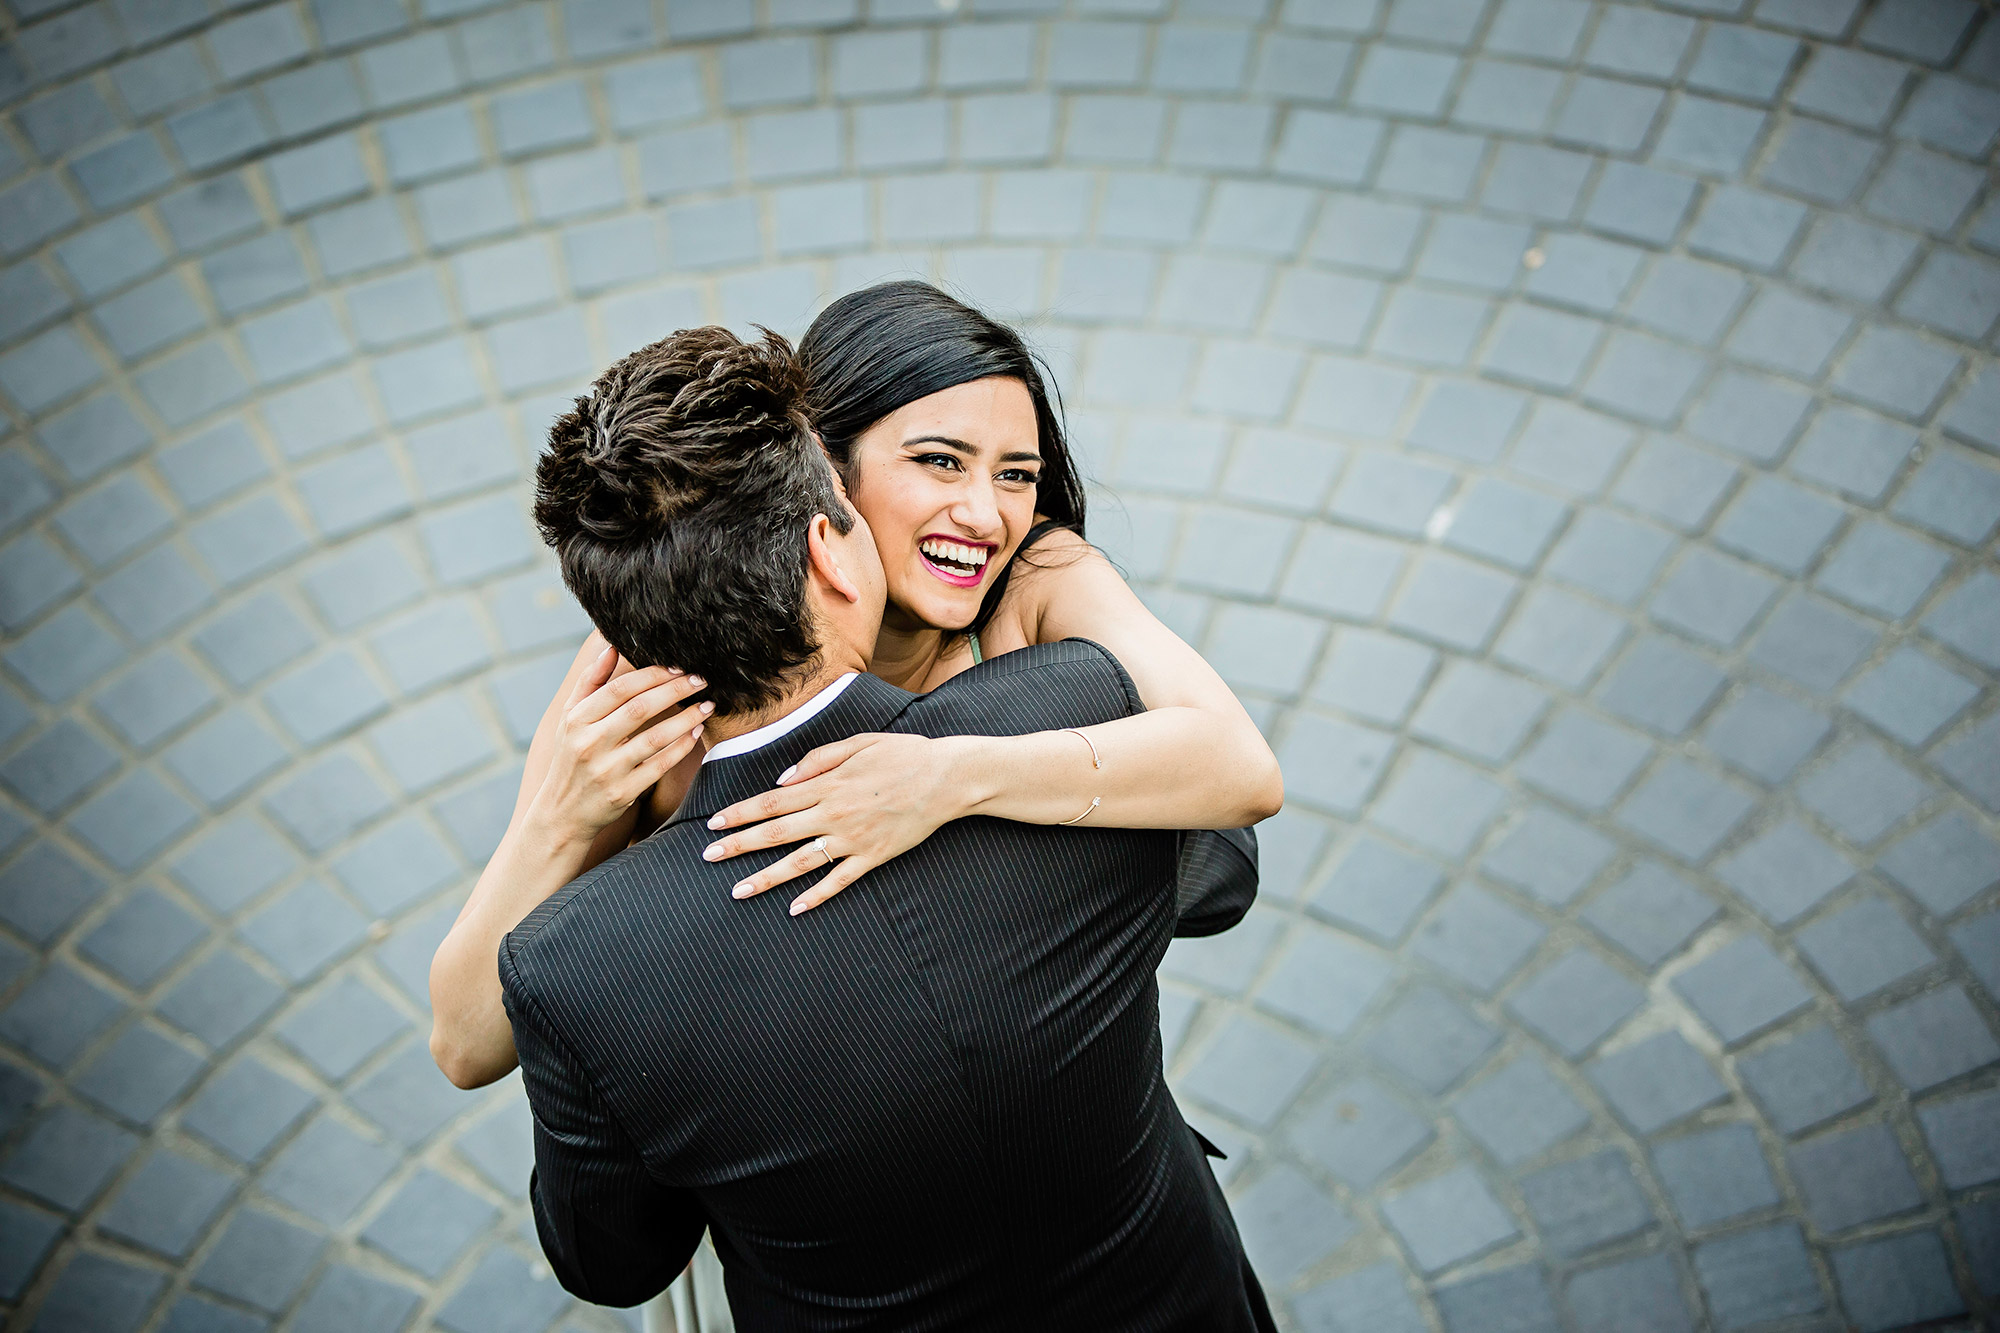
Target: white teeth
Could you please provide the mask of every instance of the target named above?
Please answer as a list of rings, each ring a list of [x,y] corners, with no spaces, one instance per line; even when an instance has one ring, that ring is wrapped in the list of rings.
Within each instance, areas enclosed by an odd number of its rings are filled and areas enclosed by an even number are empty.
[[[929,538],[920,543],[920,550],[929,556],[974,568],[982,568],[988,559],[989,553],[987,549],[934,538]]]

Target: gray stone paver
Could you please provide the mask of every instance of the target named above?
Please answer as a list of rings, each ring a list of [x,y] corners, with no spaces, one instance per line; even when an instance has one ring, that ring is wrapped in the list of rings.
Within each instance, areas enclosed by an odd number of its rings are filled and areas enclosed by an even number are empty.
[[[2000,213],[1985,184],[2000,114],[2000,18],[1960,0],[1183,4],[751,5],[295,0],[248,10],[10,0],[0,17],[0,1134],[0,1298],[13,1322],[149,1329],[423,1327],[620,1329],[535,1275],[522,1198],[528,1149],[518,1094],[451,1091],[423,1055],[427,958],[511,807],[516,763],[581,624],[524,522],[525,482],[541,431],[597,365],[666,329],[711,319],[797,331],[827,296],[886,275],[933,275],[1026,327],[1049,355],[1098,496],[1092,530],[1158,611],[1238,689],[1286,763],[1290,807],[1264,830],[1266,901],[1234,934],[1176,946],[1167,965],[1170,1076],[1205,1133],[1231,1150],[1227,1184],[1287,1329],[1718,1328],[1817,1316],[1875,1329],[2000,1309],[1989,1101],[2000,1050],[2000,772],[1994,761],[2000,502]]]

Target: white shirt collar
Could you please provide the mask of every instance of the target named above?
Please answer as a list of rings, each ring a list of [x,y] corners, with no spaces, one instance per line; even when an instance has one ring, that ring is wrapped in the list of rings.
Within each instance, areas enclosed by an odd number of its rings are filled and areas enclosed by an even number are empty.
[[[748,753],[773,743],[810,720],[832,704],[859,673],[849,672],[840,677],[798,708],[767,725],[720,742],[708,750],[703,759],[704,763]]]

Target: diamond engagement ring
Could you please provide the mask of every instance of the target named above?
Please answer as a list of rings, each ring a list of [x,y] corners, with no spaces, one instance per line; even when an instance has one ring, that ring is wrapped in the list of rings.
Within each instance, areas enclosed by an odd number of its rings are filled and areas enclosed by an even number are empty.
[[[822,836],[815,839],[811,844],[812,849],[820,853],[824,859],[827,866],[831,866],[834,860],[827,849],[827,836]]]

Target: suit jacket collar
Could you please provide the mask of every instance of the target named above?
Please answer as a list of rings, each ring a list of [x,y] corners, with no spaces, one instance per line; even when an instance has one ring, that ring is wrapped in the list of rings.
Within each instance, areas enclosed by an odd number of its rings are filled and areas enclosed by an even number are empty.
[[[811,720],[778,739],[755,750],[706,763],[668,826],[699,819],[704,822],[718,811],[776,786],[778,776],[812,749],[858,734],[884,730],[920,696],[905,692],[864,671],[835,700]]]

